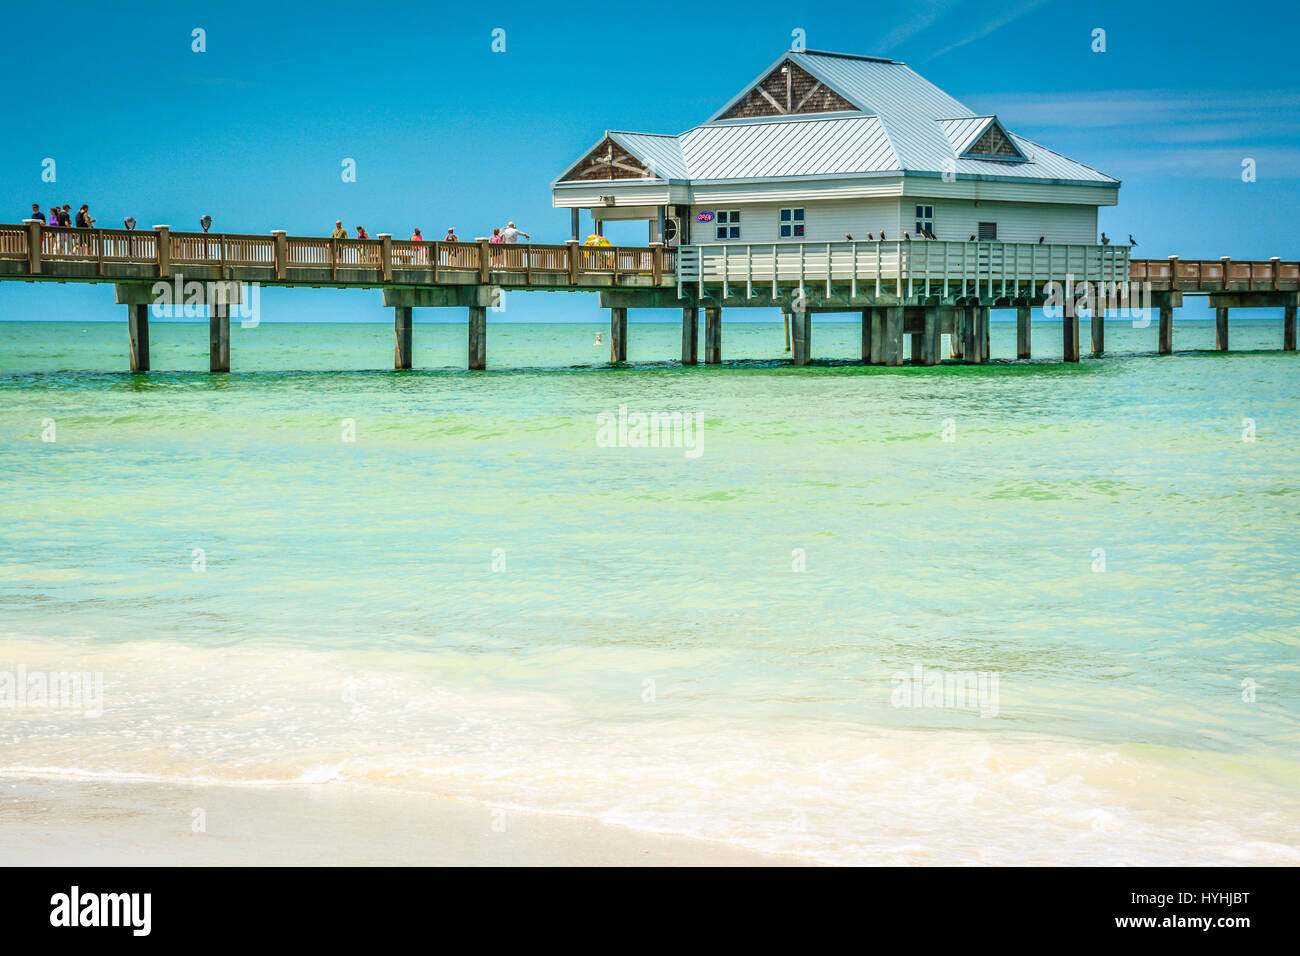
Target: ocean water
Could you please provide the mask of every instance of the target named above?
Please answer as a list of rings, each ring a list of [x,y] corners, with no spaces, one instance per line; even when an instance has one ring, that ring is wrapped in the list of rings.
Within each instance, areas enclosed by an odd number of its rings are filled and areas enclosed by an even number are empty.
[[[1175,357],[1154,355],[1156,329],[1109,323],[1106,358],[1061,366],[1059,324],[1035,324],[1036,362],[1013,363],[1015,324],[993,323],[992,366],[884,369],[857,366],[858,326],[814,320],[812,369],[788,368],[777,323],[724,326],[724,366],[680,369],[677,324],[631,324],[628,369],[608,368],[606,325],[489,325],[487,374],[464,372],[465,326],[416,324],[414,372],[392,372],[390,325],[270,325],[233,330],[232,375],[208,376],[205,325],[153,323],[153,374],[127,375],[123,323],[0,323],[0,676],[79,671],[102,678],[103,708],[0,707],[0,772],[261,785],[308,781],[441,795],[492,806],[568,814],[836,863],[1300,863],[1300,355],[1280,353],[1281,319],[1233,321],[1231,354],[1210,353],[1214,326],[1178,315]],[[604,447],[596,416],[627,411],[699,414],[694,447]],[[969,673],[984,683],[979,702],[925,695],[911,682]]]

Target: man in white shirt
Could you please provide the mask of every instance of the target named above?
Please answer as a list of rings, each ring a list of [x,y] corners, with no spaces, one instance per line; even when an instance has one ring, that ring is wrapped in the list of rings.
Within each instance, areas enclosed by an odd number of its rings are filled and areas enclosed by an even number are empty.
[[[523,235],[525,239],[531,240],[531,235],[522,232],[516,228],[514,221],[508,223],[507,227],[502,233],[502,241],[506,243],[517,243],[519,235]]]

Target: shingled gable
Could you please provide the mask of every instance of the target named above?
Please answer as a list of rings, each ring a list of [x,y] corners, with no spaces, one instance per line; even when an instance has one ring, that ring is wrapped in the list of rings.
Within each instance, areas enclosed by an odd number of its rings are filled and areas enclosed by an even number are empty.
[[[717,119],[740,119],[835,112],[862,112],[837,92],[788,59],[785,59],[745,92],[719,115]]]
[[[1023,161],[1025,158],[1006,133],[997,119],[992,117],[984,131],[978,138],[962,155],[969,158],[990,158],[1014,161],[1018,160]]]
[[[632,154],[607,134],[602,141],[560,178],[559,182],[580,182],[630,180],[652,180],[657,178],[653,169]]]

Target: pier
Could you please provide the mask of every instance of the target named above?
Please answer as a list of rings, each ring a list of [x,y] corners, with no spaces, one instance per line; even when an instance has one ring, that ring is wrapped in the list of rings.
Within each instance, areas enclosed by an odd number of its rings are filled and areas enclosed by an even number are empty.
[[[1296,310],[1300,300],[1300,261],[1132,259],[1126,245],[913,240],[613,246],[510,244],[397,241],[386,235],[367,240],[288,236],[283,230],[264,236],[172,232],[165,224],[142,231],[50,228],[32,220],[0,227],[0,281],[108,283],[115,286],[117,302],[126,306],[130,370],[149,371],[149,308],[159,303],[160,282],[209,310],[210,371],[230,371],[230,306],[239,304],[240,286],[379,289],[394,314],[394,368],[410,369],[414,358],[413,309],[456,308],[467,311],[466,366],[473,371],[487,368],[487,312],[506,291],[596,292],[610,316],[611,362],[626,362],[629,308],[682,310],[682,364],[699,363],[699,312],[704,310],[704,364],[723,362],[725,310],[764,307],[784,312],[792,364],[808,365],[814,356],[812,316],[821,313],[860,313],[864,365],[935,365],[944,361],[943,336],[948,336],[947,360],[976,365],[988,362],[990,313],[995,309],[1016,310],[1018,359],[1031,359],[1030,310],[1050,304],[1054,286],[1112,288],[1137,283],[1158,315],[1156,351],[1171,355],[1174,347],[1174,309],[1184,305],[1184,296],[1204,296],[1216,315],[1216,348],[1227,351],[1231,309],[1268,307],[1282,310],[1282,349],[1296,350]],[[1080,361],[1080,312],[1089,316],[1090,353],[1103,355],[1107,299],[1095,299],[1084,309],[1067,293],[1062,305],[1062,361]]]

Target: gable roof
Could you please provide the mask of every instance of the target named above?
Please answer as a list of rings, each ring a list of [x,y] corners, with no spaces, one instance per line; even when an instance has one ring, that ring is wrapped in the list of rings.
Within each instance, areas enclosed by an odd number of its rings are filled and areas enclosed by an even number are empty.
[[[792,177],[892,175],[938,175],[954,172],[961,178],[995,178],[1115,186],[1119,181],[1007,131],[996,116],[978,115],[900,62],[882,58],[812,51],[787,51],[703,124],[677,136],[619,132],[607,136],[654,170],[658,179],[695,182],[780,179]]]

